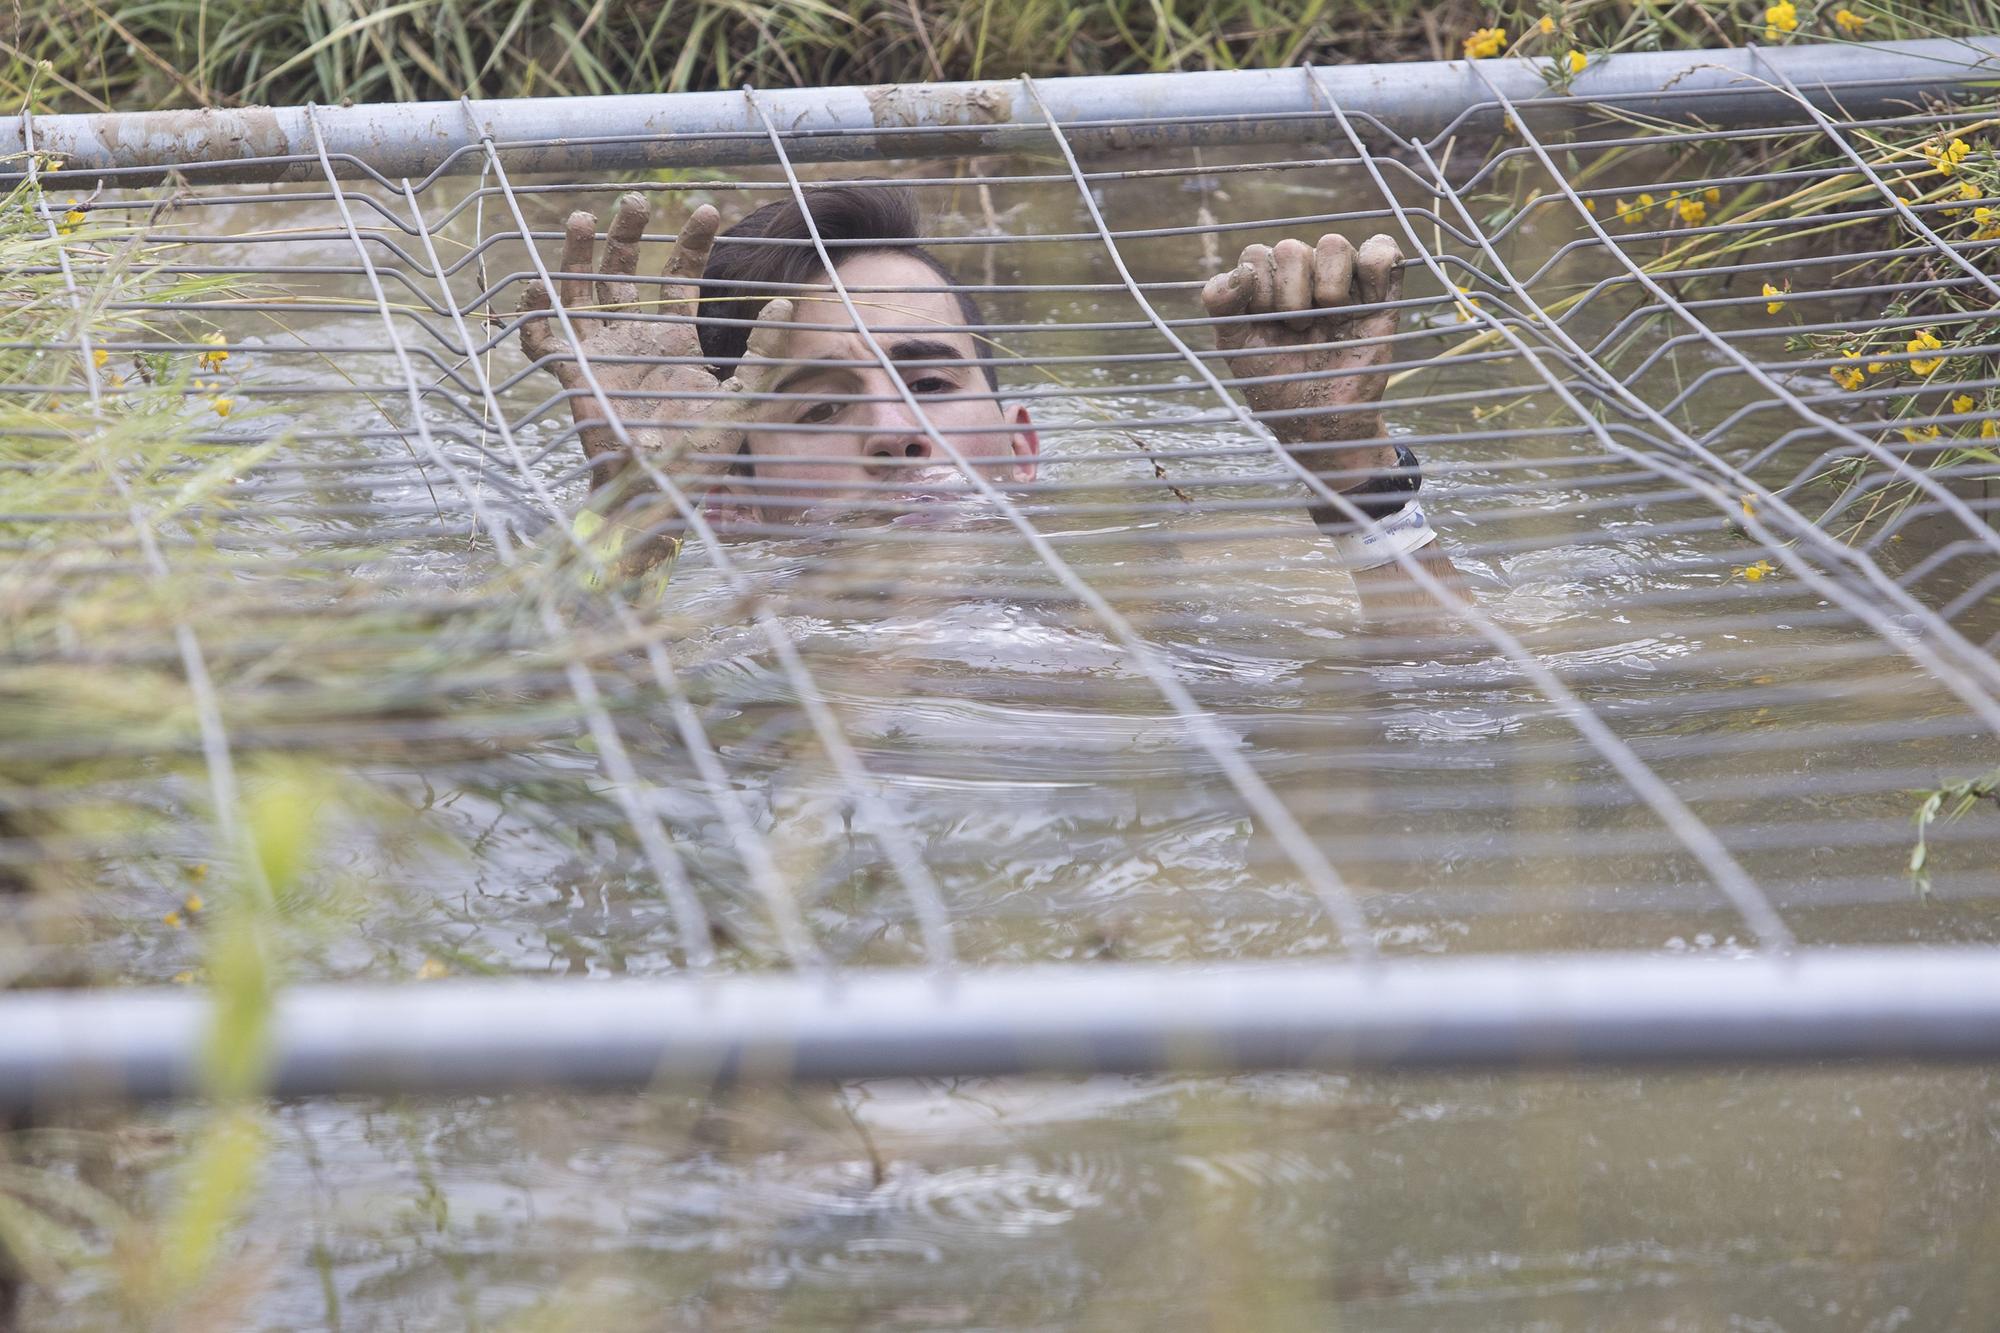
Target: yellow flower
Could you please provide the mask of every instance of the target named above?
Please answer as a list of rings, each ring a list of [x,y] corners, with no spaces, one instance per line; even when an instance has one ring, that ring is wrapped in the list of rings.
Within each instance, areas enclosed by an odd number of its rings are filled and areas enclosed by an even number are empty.
[[[1499,54],[1507,44],[1508,38],[1503,28],[1480,28],[1463,40],[1464,54],[1471,59],[1488,58]]]
[[[1845,8],[1841,8],[1834,13],[1833,21],[1843,34],[1849,37],[1858,37],[1869,18],[1860,16]]]
[[[1781,0],[1765,9],[1765,41],[1777,41],[1782,34],[1795,31],[1799,27],[1796,6],[1789,0]]]
[[[205,879],[208,873],[208,867],[206,863],[195,863],[185,867],[183,873],[190,880],[199,882]]]
[[[1470,295],[1470,288],[1454,284],[1456,290],[1460,295],[1457,302],[1458,317],[1460,321],[1470,321],[1472,317],[1472,311],[1480,309],[1480,303],[1478,299]]]
[[[1785,290],[1766,282],[1763,286],[1761,294],[1767,298],[1780,298],[1786,294]],[[1782,299],[1768,299],[1766,308],[1768,314],[1776,314],[1781,311],[1783,304]]]
[[[200,353],[197,358],[198,365],[203,371],[214,372],[219,370],[222,362],[227,360],[230,354],[226,349],[227,338],[222,333],[218,332],[204,337],[203,341],[210,349]]]
[[[59,158],[51,158],[47,160],[44,170],[51,172],[58,172],[62,170],[65,164],[64,160]]]
[[[190,893],[183,902],[183,910],[190,916],[198,914],[204,909],[204,903],[199,894]]]
[[[1564,67],[1570,75],[1580,74],[1585,68],[1587,64],[1587,56],[1579,50],[1571,49],[1564,58]]]
[[[1930,330],[1923,330],[1906,344],[1906,351],[1913,354],[1941,349],[1943,345]],[[1913,373],[1926,376],[1932,374],[1944,364],[1944,357],[1914,359],[1909,364]]]
[[[1677,211],[1682,221],[1689,225],[1698,225],[1706,220],[1706,204],[1699,199],[1684,198],[1677,203]]]
[[[1951,407],[1953,412],[1960,415],[1969,414],[1973,411],[1976,405],[1975,401],[1969,394],[1960,394],[1951,401]]]
[[[1721,201],[1721,192],[1719,187],[1712,186],[1706,188],[1703,192],[1703,196],[1706,202],[1711,205],[1718,205]]]
[[[1755,518],[1755,496],[1751,493],[1744,493],[1740,500],[1742,512],[1745,518]]]
[[[1556,19],[1549,15],[1543,15],[1539,21],[1538,26],[1540,32],[1544,35],[1553,35],[1557,29]]]
[[[451,975],[448,967],[437,959],[433,957],[427,957],[416,974],[416,979],[420,981],[432,981],[442,979]]]
[[[1970,146],[1961,139],[1954,137],[1948,140],[1942,140],[1925,144],[1922,150],[1925,157],[1939,174],[1949,176],[1955,173],[1959,165],[1970,152]]]
[[[1829,372],[1831,377],[1841,389],[1852,391],[1859,389],[1865,381],[1865,374],[1859,366],[1835,365]],[[1841,355],[1852,360],[1858,360],[1858,353],[1843,349]]]
[[[1597,205],[1594,199],[1587,198],[1583,200],[1583,205],[1586,211],[1594,215],[1597,213]]]
[[[93,349],[92,356],[93,366],[100,369],[106,365],[109,359],[109,352],[102,347]]]
[[[1777,567],[1768,560],[1761,560],[1755,563],[1732,569],[1732,575],[1755,583],[1777,572]]]
[[[87,220],[87,213],[72,204],[62,217],[58,225],[58,232],[65,234],[73,232],[82,226]]]
[[[1981,422],[1980,435],[1981,439],[1991,439],[2000,438],[2000,420],[1989,418]]]
[[[1959,187],[1959,198],[1966,201],[1976,200],[1983,197],[1981,188],[1970,181],[1962,181]]]
[[[1995,219],[1995,213],[1993,208],[1989,206],[1980,206],[1973,210],[1974,221],[1983,226],[1993,223]]]
[[[1914,444],[1938,438],[1941,429],[1936,425],[1920,428],[1903,428],[1900,432],[1905,440]]]
[[[227,418],[231,413],[234,403],[231,397],[216,397],[211,400],[211,406],[218,417]]]
[[[181,928],[185,923],[180,912],[176,910],[165,914],[162,918],[163,923],[170,927]]]

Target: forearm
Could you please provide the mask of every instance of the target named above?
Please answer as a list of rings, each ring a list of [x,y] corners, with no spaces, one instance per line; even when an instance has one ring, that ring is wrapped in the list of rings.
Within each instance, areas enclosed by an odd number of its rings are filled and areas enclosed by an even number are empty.
[[[1432,613],[1449,608],[1449,601],[1436,595],[1431,586],[1408,571],[1399,561],[1352,573],[1365,616],[1374,621],[1404,621],[1414,613]],[[1464,583],[1440,540],[1434,540],[1406,556],[1448,597],[1463,597]]]

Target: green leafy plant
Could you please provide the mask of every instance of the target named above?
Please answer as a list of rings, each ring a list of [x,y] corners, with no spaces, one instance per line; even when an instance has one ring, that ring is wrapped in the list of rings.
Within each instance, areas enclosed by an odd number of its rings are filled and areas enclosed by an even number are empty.
[[[1912,817],[1917,832],[1908,863],[1908,873],[1919,894],[1927,897],[1931,889],[1928,832],[1934,824],[1955,822],[1982,801],[1992,801],[2000,807],[2000,767],[1979,777],[1955,780],[1919,793],[1921,799]]]

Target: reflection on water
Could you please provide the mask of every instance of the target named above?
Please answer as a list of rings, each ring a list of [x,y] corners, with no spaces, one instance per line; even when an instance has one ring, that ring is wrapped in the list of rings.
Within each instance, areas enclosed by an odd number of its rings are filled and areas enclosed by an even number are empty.
[[[435,1103],[309,1102],[276,1114],[272,1168],[241,1240],[259,1283],[240,1328],[857,1327],[1903,1328],[1978,1326],[1992,1303],[2000,1100],[1989,1072],[1817,1071],[1505,1078],[992,1081]],[[1019,497],[1061,555],[1115,603],[1363,894],[1385,951],[1743,948],[1749,938],[1684,849],[1492,643],[1461,626],[1427,642],[1362,627],[1351,588],[1251,437],[1232,425],[1168,428],[1202,402],[1079,390],[1170,378],[1156,367],[1065,366],[1071,396],[1039,398],[1049,487]],[[1574,434],[1512,364],[1476,363],[1410,386],[1391,424],[1425,443],[1430,507],[1466,564],[1479,604],[1696,806],[1810,942],[1991,940],[1992,867],[1975,839],[1930,905],[1901,888],[1910,786],[1992,763],[1956,705],[1798,583],[1733,577],[1758,552],[1706,505]],[[969,962],[1325,956],[1341,946],[1313,896],[1115,637],[1076,606],[992,513],[880,526],[839,539],[739,542],[731,558],[771,607],[942,888]],[[671,916],[617,814],[590,789],[595,757],[563,738],[369,775],[424,800],[468,855],[357,848],[355,873],[390,888],[308,967],[350,977],[436,955],[522,973],[653,974],[676,967]],[[665,611],[686,621],[672,652],[736,790],[829,955],[854,964],[909,962],[920,949],[907,901],[737,586],[697,550],[677,568]],[[713,801],[694,787],[673,718],[641,688],[617,720],[714,911],[729,966],[769,960],[776,946]],[[257,483],[315,508],[256,517],[266,537],[347,545],[439,510],[398,438],[318,439],[309,458],[379,469],[265,469]],[[359,573],[407,596],[466,580],[469,524],[391,548]],[[1114,299],[996,299],[996,318],[1025,322],[1129,317]],[[1464,403],[1417,396],[1510,385],[1523,391],[1498,427],[1470,430]],[[1095,251],[1036,247],[1035,279],[1110,280]],[[102,1327],[104,1298],[82,1283],[45,1316],[48,1328]],[[1075,226],[1064,201],[1023,201],[1009,225],[1027,233]],[[1113,335],[1019,336],[1041,355],[1119,349]],[[132,942],[125,970],[158,981],[190,959]],[[328,344],[380,337],[367,308],[314,326]],[[1185,253],[1135,246],[1142,279],[1185,278]],[[1133,218],[1180,198],[1151,182],[1111,196]],[[1175,457],[1159,466],[1207,503],[1178,508],[1141,449]],[[568,500],[581,485],[565,447],[540,464]],[[300,430],[338,430],[345,400],[298,412]],[[294,359],[281,374],[330,386],[335,367]],[[1281,211],[1232,177],[1237,214]],[[1727,381],[1703,410],[1718,419],[1751,387]]]

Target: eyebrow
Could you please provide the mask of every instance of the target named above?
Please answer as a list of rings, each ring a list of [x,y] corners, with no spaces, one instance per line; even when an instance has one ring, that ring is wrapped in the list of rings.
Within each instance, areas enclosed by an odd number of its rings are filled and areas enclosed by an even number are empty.
[[[896,363],[906,362],[959,361],[965,359],[962,350],[946,341],[934,339],[911,338],[897,340],[884,346],[884,350],[889,360]],[[807,365],[782,378],[769,392],[782,393],[822,375],[851,373],[852,367]]]
[[[961,350],[948,342],[934,339],[902,339],[886,346],[885,351],[891,361],[951,361],[964,359]]]

